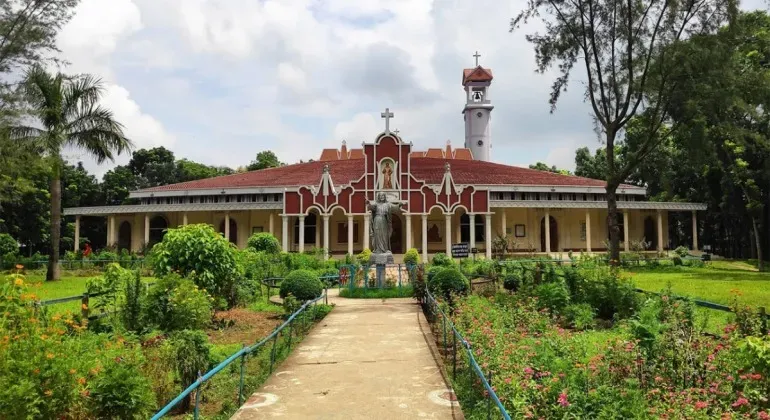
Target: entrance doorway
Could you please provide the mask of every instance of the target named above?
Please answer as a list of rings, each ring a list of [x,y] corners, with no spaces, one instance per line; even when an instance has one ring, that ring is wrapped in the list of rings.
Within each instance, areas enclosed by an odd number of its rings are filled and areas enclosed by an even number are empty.
[[[393,230],[391,238],[391,250],[393,254],[400,254],[404,253],[402,240],[403,236],[403,231],[401,218],[397,215],[393,214],[391,219],[392,223]]]
[[[648,250],[652,250],[656,248],[657,244],[657,233],[656,222],[652,216],[647,216],[644,220],[644,234],[645,248]]]
[[[558,229],[556,220],[553,216],[549,216],[550,242],[551,252],[558,251]],[[545,221],[545,216],[541,221],[541,228],[540,232],[541,244],[541,252],[546,252],[546,244]]]

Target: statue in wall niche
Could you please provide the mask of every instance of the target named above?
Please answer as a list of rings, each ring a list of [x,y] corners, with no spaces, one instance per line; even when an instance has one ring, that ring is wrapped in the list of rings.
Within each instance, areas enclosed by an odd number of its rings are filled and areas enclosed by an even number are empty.
[[[370,263],[377,264],[382,264],[393,263],[393,259],[391,249],[391,237],[393,232],[392,221],[392,213],[400,210],[403,203],[399,202],[392,203],[387,201],[387,197],[385,193],[379,192],[377,196],[376,202],[370,205],[369,209],[371,213],[370,226],[369,225],[372,255],[370,259]]]

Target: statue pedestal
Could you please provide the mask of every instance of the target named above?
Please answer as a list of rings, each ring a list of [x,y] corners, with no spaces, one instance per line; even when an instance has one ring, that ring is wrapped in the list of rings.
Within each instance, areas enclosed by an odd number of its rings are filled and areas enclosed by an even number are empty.
[[[376,283],[378,288],[382,288],[384,284],[385,278],[385,272],[386,264],[393,264],[394,260],[392,252],[388,251],[384,253],[371,254],[370,258],[369,263],[376,266]]]

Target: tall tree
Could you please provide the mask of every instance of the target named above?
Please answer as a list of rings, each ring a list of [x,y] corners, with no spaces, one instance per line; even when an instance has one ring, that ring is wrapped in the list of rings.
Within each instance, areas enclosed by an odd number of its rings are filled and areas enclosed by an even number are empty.
[[[529,167],[531,169],[556,173],[561,174],[568,175],[571,173],[565,169],[559,169],[554,165],[549,167],[546,163],[537,161],[535,164],[530,164]]]
[[[658,0],[636,1],[610,0],[529,0],[527,6],[511,23],[511,31],[534,18],[539,18],[545,26],[545,32],[527,35],[526,39],[534,45],[538,72],[543,73],[556,65],[560,72],[553,84],[550,96],[551,111],[553,112],[562,92],[566,90],[575,66],[582,66],[586,82],[586,95],[592,107],[594,121],[603,138],[607,155],[606,183],[610,240],[610,259],[615,262],[619,261],[619,232],[616,190],[647,155],[657,147],[660,138],[656,135],[667,119],[668,102],[675,85],[669,78],[676,65],[666,48],[693,34],[711,32],[737,12],[737,0]],[[615,148],[627,123],[640,111],[647,115],[646,139],[641,146],[620,163],[615,154]],[[651,72],[652,62],[656,63],[656,75]]]
[[[114,119],[111,111],[98,104],[104,88],[101,81],[89,75],[74,77],[67,77],[59,73],[52,75],[39,66],[34,66],[25,73],[24,89],[26,102],[30,103],[32,114],[36,117],[38,126],[22,125],[11,127],[10,131],[11,137],[19,141],[35,144],[46,156],[50,163],[52,172],[50,183],[51,205],[51,246],[46,280],[57,280],[59,276],[59,255],[61,227],[61,173],[64,162],[60,152],[66,147],[73,147],[81,149],[92,155],[100,163],[106,160],[113,160],[113,156],[131,149],[132,143],[124,136],[121,124]]]
[[[56,36],[61,27],[69,21],[79,0],[3,0],[0,4],[0,75],[0,115],[5,117],[18,111],[17,104],[18,99],[12,74],[17,73],[32,65],[46,61],[58,61],[55,57],[49,54],[58,51],[56,44]]]
[[[262,151],[257,154],[256,159],[249,164],[246,168],[250,171],[263,169],[281,166],[284,165],[279,160],[275,153],[271,151]]]

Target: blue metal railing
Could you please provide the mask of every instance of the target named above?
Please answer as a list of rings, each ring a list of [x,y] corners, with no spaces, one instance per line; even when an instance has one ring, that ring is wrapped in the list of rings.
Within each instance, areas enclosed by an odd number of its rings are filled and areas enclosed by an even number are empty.
[[[272,371],[275,355],[275,347],[278,336],[284,328],[289,327],[289,346],[291,346],[291,326],[294,319],[311,305],[315,304],[320,300],[325,298],[325,294],[306,302],[296,311],[282,324],[278,327],[269,335],[253,345],[245,347],[235,353],[206,373],[198,378],[195,382],[188,386],[185,390],[172,400],[153,416],[151,420],[156,420],[161,418],[168,413],[178,404],[182,401],[194,391],[197,390],[210,379],[234,361],[241,357],[240,377],[238,397],[238,402],[239,408],[243,403],[243,383],[245,358],[271,340],[273,340],[271,354],[271,358],[270,371]],[[195,396],[194,417],[197,420],[199,416],[199,397],[200,391],[197,391]]]
[[[447,337],[448,329],[452,334],[452,370],[453,380],[456,379],[457,359],[457,342],[458,340],[465,349],[471,369],[476,375],[485,389],[487,394],[487,418],[491,420],[492,404],[496,406],[502,416],[506,420],[510,420],[511,418],[491,385],[492,379],[492,372],[488,372],[486,377],[473,355],[472,347],[468,342],[456,328],[450,317],[445,314],[432,294],[427,292],[427,301],[428,307],[431,311],[433,316],[440,314],[442,320],[443,340],[444,354],[446,355],[448,351],[448,346]]]

